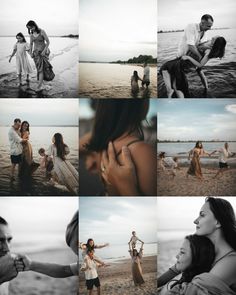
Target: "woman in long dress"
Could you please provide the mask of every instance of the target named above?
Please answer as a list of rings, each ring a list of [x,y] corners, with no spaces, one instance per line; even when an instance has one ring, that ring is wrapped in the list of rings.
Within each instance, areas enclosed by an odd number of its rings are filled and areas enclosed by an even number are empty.
[[[47,155],[52,157],[54,166],[52,173],[56,178],[60,184],[65,185],[70,192],[74,195],[78,195],[78,172],[70,162],[66,159],[66,154],[67,156],[70,152],[69,147],[65,144],[63,140],[63,136],[59,133],[54,134],[52,141],[54,141],[53,142],[49,148],[47,154]]]
[[[198,179],[203,180],[203,178],[200,161],[200,156],[206,155],[210,156],[210,154],[203,149],[203,146],[201,142],[199,141],[197,141],[195,147],[189,153],[189,161],[191,156],[192,156],[190,166],[187,172],[187,178],[188,176],[189,175],[196,176]]]
[[[132,260],[132,273],[133,279],[135,286],[139,286],[145,283],[144,279],[143,278],[141,263],[142,258],[143,254],[143,243],[138,253],[137,249],[129,250],[130,255]]]
[[[34,60],[37,71],[37,75],[38,83],[37,91],[38,91],[42,90],[42,86],[44,77],[44,57],[48,58],[49,56],[49,43],[50,45],[49,39],[46,33],[43,29],[39,28],[37,24],[33,21],[31,20],[26,24],[26,28],[27,26],[30,37],[30,53],[32,57]]]

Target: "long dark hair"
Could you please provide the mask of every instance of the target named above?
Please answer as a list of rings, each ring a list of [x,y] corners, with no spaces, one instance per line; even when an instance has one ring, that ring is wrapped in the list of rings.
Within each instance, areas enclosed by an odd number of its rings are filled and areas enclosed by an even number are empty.
[[[133,72],[133,76],[136,82],[137,82],[139,77],[138,78],[138,73],[139,72],[135,71]]]
[[[26,43],[26,40],[24,36],[20,31],[16,36],[16,38],[19,37],[23,38],[23,43]]]
[[[206,200],[209,204],[211,210],[215,217],[221,225],[221,228],[225,239],[228,244],[236,251],[236,220],[234,211],[232,205],[228,201],[221,198],[207,197]]]
[[[40,29],[36,23],[35,21],[31,20],[27,22],[29,23],[26,24],[26,26],[28,29],[28,34],[31,34],[32,32],[28,27],[28,26],[32,27],[33,25],[35,27],[35,31],[38,33],[40,33]]]
[[[92,250],[93,251],[95,246],[93,243],[92,247],[89,243],[92,241],[94,242],[95,241],[91,238],[90,238],[87,240],[86,247],[87,252]]]
[[[57,156],[63,160],[64,162],[66,153],[65,148],[68,146],[64,143],[63,139],[63,136],[59,133],[55,133],[54,136],[54,141],[55,141],[54,143],[57,149]]]
[[[92,135],[90,142],[86,147],[89,150],[98,152],[103,150],[107,148],[109,142],[113,141],[126,133],[130,134],[136,132],[141,140],[143,140],[144,136],[141,123],[146,117],[148,111],[149,103],[149,99],[138,100],[140,99],[129,100],[131,99],[98,99],[96,106],[96,111]]]
[[[208,56],[210,58],[222,58],[224,56],[225,52],[226,41],[225,38],[221,37],[217,37],[215,40],[210,52]]]
[[[203,146],[201,141],[197,141],[195,145],[195,148],[199,148],[202,149],[203,147]],[[200,146],[201,143],[201,148]]]
[[[184,282],[190,282],[193,278],[193,277],[197,275],[205,272],[209,272],[214,261],[215,257],[215,249],[214,245],[211,241],[211,240],[204,236],[199,236],[195,234],[193,235],[189,235],[185,237],[189,242],[192,256],[192,260],[191,264],[187,269],[183,271],[181,278],[173,284],[171,286],[172,289],[175,285],[180,284]]]
[[[29,131],[30,123],[29,125],[28,121],[23,121],[21,124],[20,132],[22,135],[23,131],[23,125],[26,123],[28,126],[26,130],[26,131],[31,132]]]

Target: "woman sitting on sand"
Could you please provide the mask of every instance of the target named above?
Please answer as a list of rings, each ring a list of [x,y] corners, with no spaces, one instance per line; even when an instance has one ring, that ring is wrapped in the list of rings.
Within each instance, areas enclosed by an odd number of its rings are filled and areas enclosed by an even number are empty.
[[[138,253],[137,249],[129,250],[130,255],[132,260],[132,273],[133,279],[135,286],[140,286],[145,283],[143,277],[141,263],[142,258],[143,254],[143,242],[141,246],[141,247]]]
[[[139,91],[139,86],[138,82],[139,80],[142,81],[142,79],[138,76],[138,72],[136,71],[134,71],[132,76],[131,77],[131,91],[134,96],[137,96],[137,94]]]
[[[189,156],[188,159],[190,160],[191,155],[192,157],[190,165],[190,166],[187,172],[187,178],[188,176],[189,175],[196,176],[198,179],[203,180],[203,176],[202,174],[200,160],[200,156],[206,155],[210,156],[210,154],[203,149],[203,146],[201,142],[199,141],[197,141],[195,147],[189,152]]]
[[[121,167],[125,160],[123,151],[124,146],[129,147],[130,152],[134,165],[137,178],[138,195],[144,195],[151,196],[156,195],[156,152],[154,148],[148,144],[144,142],[144,137],[141,122],[146,119],[149,106],[149,100],[129,100],[125,99],[113,100],[97,100],[96,112],[93,129],[92,133],[86,134],[80,141],[80,155],[84,154],[88,157],[92,157],[91,164],[88,168],[98,173],[103,180],[105,192],[101,193],[104,195],[123,195],[119,188],[119,184],[115,185],[115,181],[105,178],[108,173],[112,179],[112,173],[109,169],[107,156],[102,157],[109,150],[113,149],[115,157]]]
[[[173,294],[178,295],[188,292],[196,287],[191,284],[187,283],[193,282],[200,279],[204,275],[199,275],[210,271],[212,263],[214,262],[215,257],[215,253],[214,244],[208,238],[203,236],[199,236],[195,234],[186,236],[183,243],[177,256],[176,268],[181,274],[180,280],[179,278],[169,282],[167,286],[167,291],[164,287],[159,294],[164,295],[169,295]],[[198,276],[195,278],[193,277]]]
[[[55,133],[53,137],[52,142],[53,142],[49,148],[46,154],[54,159],[53,160],[53,169],[52,174],[60,184],[65,185],[70,192],[74,195],[78,195],[78,172],[74,167],[66,158],[66,157],[70,152],[69,147],[65,144],[63,140],[63,136],[59,133]]]
[[[186,56],[179,57],[173,60],[168,61],[161,66],[160,72],[163,77],[164,82],[167,90],[167,94],[168,98],[171,98],[175,91],[177,98],[191,97],[190,96],[188,88],[188,83],[186,78],[185,71],[187,71],[193,66],[197,67],[197,72],[200,77],[203,84],[206,90],[208,88],[207,81],[206,77],[202,71],[202,67],[212,58],[223,58],[225,51],[226,41],[223,37],[215,36],[210,40],[197,46],[198,50],[202,56],[202,59],[200,60],[194,55],[189,51]]]
[[[214,294],[224,294],[233,295],[236,291],[236,222],[234,210],[229,202],[220,198],[209,197],[206,200],[200,211],[199,217],[194,222],[196,225],[196,235],[208,237],[214,245],[215,253],[215,257],[209,272],[204,271],[200,276],[193,278],[186,290],[182,288],[181,293],[166,293],[169,294],[193,295]],[[157,279],[158,288],[159,287],[163,286],[179,274],[178,263]],[[201,259],[208,259],[207,254]]]
[[[35,63],[37,71],[37,76],[38,82],[37,91],[41,91],[44,77],[44,57],[48,58],[49,56],[49,43],[50,45],[49,39],[45,31],[39,28],[37,24],[34,21],[30,20],[26,25],[27,29],[28,27],[28,32],[30,36],[30,53]]]

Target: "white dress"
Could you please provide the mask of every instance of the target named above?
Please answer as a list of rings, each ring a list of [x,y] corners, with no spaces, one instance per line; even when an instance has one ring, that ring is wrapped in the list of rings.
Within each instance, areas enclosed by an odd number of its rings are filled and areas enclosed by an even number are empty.
[[[56,147],[53,143],[49,148],[47,154],[48,156],[52,156],[54,165],[52,173],[55,173],[58,179],[59,183],[66,186],[69,191],[76,195],[78,194],[78,172],[71,163],[67,160],[63,160],[59,157],[57,155],[57,149]],[[66,147],[65,152],[66,150],[66,156],[70,152],[68,147]]]
[[[28,43],[25,42],[21,43],[17,42],[14,47],[15,50],[16,48],[16,70],[18,75],[23,73],[24,74],[26,75],[32,73],[32,69],[29,61],[27,56],[27,52],[25,51],[29,50],[29,46]]]

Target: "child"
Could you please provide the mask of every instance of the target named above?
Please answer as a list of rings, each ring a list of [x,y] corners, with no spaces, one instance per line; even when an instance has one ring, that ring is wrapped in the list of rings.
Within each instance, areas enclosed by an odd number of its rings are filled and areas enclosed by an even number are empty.
[[[186,284],[191,282],[194,277],[200,274],[204,273],[209,272],[214,261],[215,257],[215,249],[213,244],[210,239],[204,236],[199,236],[195,234],[191,235],[185,237],[184,241],[177,256],[176,268],[181,274],[180,280],[175,280],[170,282],[167,286],[169,290],[163,294],[165,295],[180,294],[185,294],[184,292],[180,292],[193,286]],[[192,294],[191,292],[186,294]]]
[[[42,159],[40,163],[40,167],[42,168],[46,168],[46,177],[49,178],[51,177],[51,172],[53,169],[53,162],[51,158],[47,155],[46,156],[45,150],[44,148],[40,148],[38,151],[39,155],[43,158]]]
[[[132,250],[136,248],[136,245],[137,241],[140,241],[142,244],[143,247],[144,242],[139,239],[136,235],[136,232],[134,231],[132,231],[132,235],[128,244],[129,245],[129,249]]]
[[[131,77],[131,90],[133,94],[135,94],[139,91],[139,87],[138,83],[139,79],[141,81],[143,80],[138,76],[138,72],[136,71],[134,71],[132,76]]]
[[[19,81],[19,86],[23,85],[22,84],[22,74],[25,74],[26,76],[26,82],[29,83],[29,74],[32,73],[32,69],[25,51],[29,51],[29,45],[28,45],[24,36],[22,33],[18,33],[16,36],[17,42],[14,47],[13,50],[9,60],[10,63],[12,58],[16,53],[16,69]]]
[[[80,270],[85,272],[86,284],[88,292],[89,290],[89,295],[91,295],[93,291],[93,287],[94,285],[97,289],[97,294],[99,295],[100,293],[100,281],[98,277],[97,268],[97,267],[106,266],[110,266],[103,262],[99,263],[94,259],[94,250],[88,250],[84,260],[84,262],[81,267]]]

